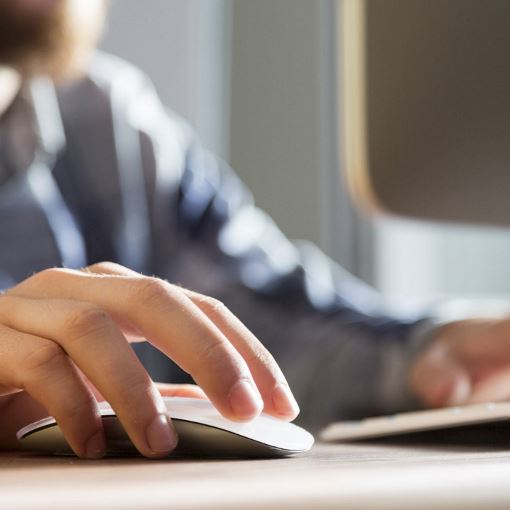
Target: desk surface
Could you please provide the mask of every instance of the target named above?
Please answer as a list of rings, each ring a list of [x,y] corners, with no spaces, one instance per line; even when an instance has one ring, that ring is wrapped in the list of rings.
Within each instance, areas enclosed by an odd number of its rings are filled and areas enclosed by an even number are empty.
[[[74,458],[40,457],[17,453],[0,453],[0,507],[12,509],[131,508],[142,509],[272,509],[347,508],[351,509],[446,508],[478,509],[510,508],[510,446],[426,446],[375,444],[348,444],[344,445],[317,445],[310,454],[299,458],[268,460],[182,460],[150,461],[142,459],[109,459],[98,461],[84,461]]]

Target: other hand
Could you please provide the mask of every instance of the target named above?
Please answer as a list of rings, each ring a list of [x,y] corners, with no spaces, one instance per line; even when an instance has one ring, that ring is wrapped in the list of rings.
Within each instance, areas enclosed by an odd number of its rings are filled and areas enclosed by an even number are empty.
[[[510,399],[510,319],[470,319],[453,322],[439,328],[434,340],[416,360],[411,369],[410,379],[412,390],[430,407],[470,404]]]

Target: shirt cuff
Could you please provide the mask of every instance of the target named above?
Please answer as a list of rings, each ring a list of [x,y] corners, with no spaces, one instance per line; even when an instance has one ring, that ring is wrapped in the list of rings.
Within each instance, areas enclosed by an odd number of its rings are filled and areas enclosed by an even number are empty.
[[[381,380],[379,400],[385,413],[408,411],[423,408],[423,405],[411,389],[409,378],[410,367],[419,354],[428,346],[435,337],[438,329],[446,323],[437,318],[429,318],[418,322],[411,330],[410,334],[404,342],[396,341],[384,343],[381,354]]]

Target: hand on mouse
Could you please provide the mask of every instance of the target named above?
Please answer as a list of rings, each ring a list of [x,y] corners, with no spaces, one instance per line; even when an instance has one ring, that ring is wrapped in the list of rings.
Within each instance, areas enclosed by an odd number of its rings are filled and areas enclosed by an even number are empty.
[[[410,380],[412,388],[425,404],[431,407],[480,403],[491,401],[510,399],[510,319],[470,319],[452,322],[439,328],[434,339],[412,366]]]
[[[223,416],[235,420],[250,420],[263,411],[289,421],[297,415],[298,407],[280,369],[270,354],[247,328],[218,301],[154,278],[143,276],[113,263],[101,263],[79,271],[64,269],[49,269],[34,275],[0,296],[0,430],[9,430],[8,411],[25,398],[37,402],[56,419],[71,447],[81,457],[97,458],[104,454],[105,439],[92,385],[108,400],[137,449],[147,457],[164,457],[176,446],[177,439],[159,392],[127,342],[147,339],[193,377]]]

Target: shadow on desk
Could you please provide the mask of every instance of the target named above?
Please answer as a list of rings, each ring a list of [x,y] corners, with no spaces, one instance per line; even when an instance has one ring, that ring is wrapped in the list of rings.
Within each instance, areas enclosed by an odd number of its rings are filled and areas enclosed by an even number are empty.
[[[472,448],[477,451],[486,450],[490,451],[499,450],[510,450],[510,427],[507,421],[499,423],[495,423],[468,425],[444,429],[432,430],[410,433],[363,441],[359,441],[359,443],[387,444],[396,446],[401,445],[412,445],[415,447],[434,448],[438,450],[451,450],[452,447],[461,446],[465,448]]]

